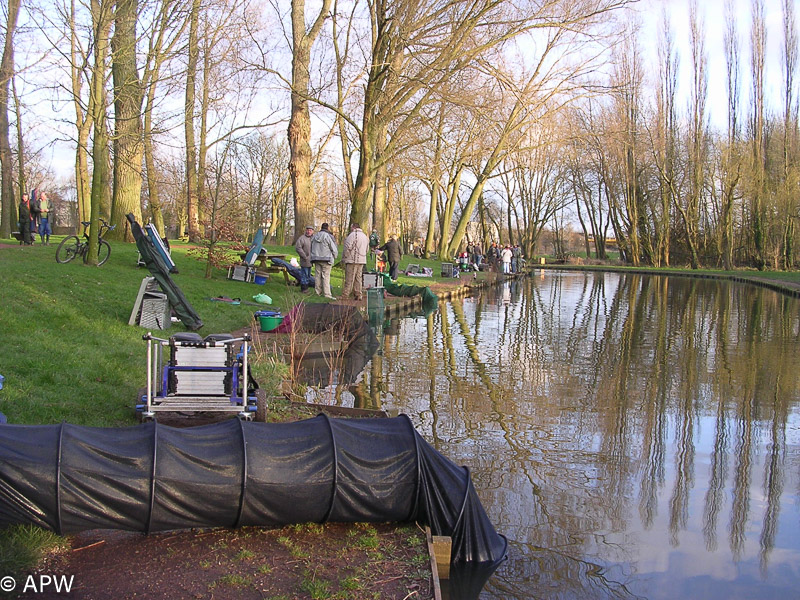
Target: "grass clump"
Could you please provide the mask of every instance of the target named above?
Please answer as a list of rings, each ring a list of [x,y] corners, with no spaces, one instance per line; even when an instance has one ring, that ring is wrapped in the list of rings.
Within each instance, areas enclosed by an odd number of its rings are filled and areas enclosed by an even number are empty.
[[[324,600],[332,597],[330,590],[330,584],[323,580],[317,579],[315,574],[308,574],[300,586],[301,590],[309,594],[313,600]]]
[[[67,541],[54,533],[33,525],[14,525],[0,531],[0,572],[6,575],[16,575],[28,569],[49,554],[66,549],[68,545]]]
[[[243,587],[247,586],[251,584],[251,580],[247,577],[243,575],[237,574],[227,574],[219,578],[219,583],[225,585],[233,587]]]

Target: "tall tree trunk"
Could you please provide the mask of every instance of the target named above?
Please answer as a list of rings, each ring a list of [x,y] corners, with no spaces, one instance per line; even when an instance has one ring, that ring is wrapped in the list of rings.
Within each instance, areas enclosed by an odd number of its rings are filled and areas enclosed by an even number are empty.
[[[293,235],[293,241],[302,235],[306,225],[314,223],[314,210],[316,203],[316,195],[311,177],[312,152],[310,143],[311,135],[311,125],[308,101],[310,78],[310,61],[312,44],[320,32],[325,19],[330,12],[331,0],[323,0],[322,7],[309,31],[305,29],[305,0],[292,0],[291,7],[293,52],[292,63],[291,114],[287,133],[290,150],[289,170],[294,194],[295,228]]]
[[[374,188],[372,217],[373,221],[372,225],[372,229],[377,231],[381,243],[385,242],[387,238],[387,222],[388,218],[387,207],[387,170],[386,165],[378,166]]]
[[[797,146],[796,127],[797,123],[795,78],[798,58],[798,39],[795,18],[794,3],[789,0],[784,0],[783,15],[784,60],[783,64],[784,88],[783,160],[782,205],[783,235],[782,248],[783,268],[788,270],[794,268],[794,240],[795,222],[794,217],[797,213],[798,202],[793,189],[793,183],[796,179],[797,168],[796,159]]]
[[[0,174],[2,178],[2,189],[0,193],[2,197],[2,213],[0,221],[0,237],[6,238],[10,237],[16,204],[13,183],[13,159],[10,146],[8,113],[9,109],[9,88],[14,72],[14,45],[13,40],[17,22],[20,5],[20,0],[9,0],[3,55],[0,61]]]
[[[433,161],[431,166],[432,180],[429,188],[431,192],[431,197],[429,211],[428,224],[425,243],[424,256],[426,259],[430,257],[434,248],[436,217],[436,209],[438,201],[440,181],[439,182],[442,155],[443,151],[443,134],[445,118],[445,113],[446,103],[441,103],[438,115]]]
[[[112,41],[112,71],[114,87],[115,124],[114,131],[114,179],[111,222],[118,227],[113,233],[114,238],[133,242],[133,237],[127,226],[126,215],[130,213],[141,223],[141,201],[143,146],[142,123],[142,91],[137,68],[136,51],[136,27],[138,12],[138,0],[117,0]]]
[[[735,191],[741,172],[741,162],[736,155],[739,132],[738,114],[739,110],[740,70],[740,50],[736,22],[736,8],[734,0],[725,0],[725,21],[724,46],[726,61],[727,104],[728,115],[727,138],[723,152],[721,202],[722,202],[721,245],[723,267],[729,270],[733,268],[733,219]]]
[[[11,86],[16,114],[17,153],[18,190],[20,194],[24,193],[27,188],[24,134],[22,115],[22,104],[16,90],[16,77],[12,75]]]
[[[89,219],[90,224],[89,237],[93,241],[89,246],[87,262],[96,265],[98,248],[99,222],[101,215],[108,216],[109,169],[108,139],[106,120],[106,106],[107,100],[105,88],[109,47],[109,38],[112,19],[112,0],[92,0],[91,4],[94,45],[92,73],[90,87],[90,107],[94,129],[92,149],[93,168],[91,186],[91,199]]]
[[[349,225],[353,223],[363,224],[367,222],[370,211],[371,198],[375,176],[373,155],[375,150],[375,144],[370,134],[374,133],[373,126],[368,124],[373,118],[365,113],[369,110],[365,108],[364,125],[362,129],[359,162],[359,167],[353,191],[349,222],[345,229],[349,231]]]
[[[766,157],[764,127],[764,69],[766,38],[764,7],[763,0],[752,0],[753,20],[751,38],[751,69],[753,93],[752,98],[752,152],[753,184],[751,204],[751,212],[755,266],[760,270],[766,266],[766,243],[767,231],[765,201],[765,163]]]
[[[147,106],[145,111],[144,124],[144,147],[148,192],[148,205],[150,217],[154,225],[162,237],[166,236],[159,190],[158,180],[154,156],[152,133],[152,106],[155,99],[155,94],[156,84],[154,80],[149,87],[148,91]]]
[[[453,218],[460,188],[460,184],[464,169],[464,165],[458,164],[451,180],[448,184],[445,205],[442,215],[440,226],[440,230],[441,234],[437,251],[440,260],[444,260],[452,258],[453,252],[448,251],[450,240],[450,232],[452,225]]]
[[[89,137],[93,123],[92,114],[92,97],[90,93],[89,106],[85,112],[82,100],[83,78],[81,68],[79,47],[77,38],[76,17],[76,0],[71,0],[70,7],[70,54],[71,80],[78,141],[75,152],[75,171],[78,223],[89,220],[91,215],[91,195],[88,160],[89,156]]]
[[[184,109],[184,130],[186,150],[186,199],[187,231],[190,241],[196,241],[199,237],[199,187],[197,171],[197,151],[195,137],[195,108],[197,65],[199,54],[199,44],[198,39],[199,17],[201,6],[201,0],[193,0],[191,7],[187,55],[188,53]]]

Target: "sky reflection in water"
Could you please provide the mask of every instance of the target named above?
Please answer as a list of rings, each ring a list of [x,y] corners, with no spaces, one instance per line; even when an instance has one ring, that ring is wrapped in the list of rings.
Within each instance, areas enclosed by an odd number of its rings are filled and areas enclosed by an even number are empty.
[[[510,539],[510,558],[488,582],[480,598],[797,598],[800,590],[800,417],[800,301],[754,287],[699,279],[543,271],[469,299],[446,304],[430,316],[383,323],[381,352],[365,370],[357,387],[328,394],[341,404],[395,408],[410,415],[424,437],[455,462],[470,466],[476,488],[497,529]]]

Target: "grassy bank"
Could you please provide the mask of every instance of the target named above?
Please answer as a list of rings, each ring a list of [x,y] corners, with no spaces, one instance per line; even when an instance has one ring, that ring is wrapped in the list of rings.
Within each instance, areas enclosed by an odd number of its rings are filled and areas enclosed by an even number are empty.
[[[0,375],[5,376],[5,386],[0,392],[0,409],[11,423],[42,424],[67,422],[98,426],[126,425],[135,423],[134,405],[138,389],[144,385],[145,344],[140,340],[145,329],[127,324],[142,278],[149,273],[136,265],[137,252],[134,244],[112,243],[112,258],[102,267],[88,267],[78,262],[61,265],[54,260],[56,245],[23,247],[10,240],[0,240],[13,246],[0,249],[0,274],[2,278],[2,301],[0,305]],[[203,278],[205,265],[186,254],[189,246],[178,244],[173,246],[173,257],[180,272],[173,277],[204,322],[203,334],[238,330],[253,323],[254,306],[210,301],[218,295],[248,300],[261,291],[273,297],[273,306],[286,310],[301,300],[323,301],[313,294],[301,295],[297,286],[286,287],[281,277],[273,278],[264,286],[228,280],[224,270],[215,270],[211,279]],[[674,269],[640,269],[636,272],[687,274],[730,275],[800,286],[800,273]],[[401,268],[413,262],[433,269],[434,278],[400,277],[400,282],[427,285],[440,281],[440,262],[404,256]],[[331,275],[334,295],[341,293],[342,271],[336,267]],[[563,266],[567,268],[609,269],[605,266]],[[163,333],[185,330],[179,323]],[[272,247],[273,251],[292,253],[292,249]],[[612,267],[616,270],[631,271],[629,267]]]
[[[773,287],[796,293],[800,288],[800,271],[760,271],[753,269],[726,270],[709,268],[695,269],[684,267],[656,267],[642,266],[636,267],[612,263],[602,264],[557,263],[548,258],[544,268],[557,269],[591,271],[605,271],[659,275],[675,275],[695,277],[715,277],[743,282],[766,283]],[[535,269],[540,266],[537,260],[533,265]]]
[[[54,260],[59,237],[49,246],[20,247],[15,240],[0,240],[0,269],[2,284],[0,312],[0,373],[5,379],[0,395],[0,410],[12,424],[55,424],[64,421],[89,426],[122,426],[136,424],[135,406],[138,390],[145,384],[145,329],[127,324],[143,277],[150,273],[137,266],[136,245],[112,242],[112,256],[103,267],[88,267],[77,261],[63,266]],[[205,265],[188,255],[189,245],[173,244],[172,255],[179,271],[173,278],[204,322],[201,334],[236,331],[254,323],[253,313],[259,307],[210,301],[219,296],[252,300],[253,295],[264,292],[273,298],[273,306],[286,311],[300,301],[325,302],[313,294],[302,295],[296,286],[287,287],[281,275],[262,285],[227,280],[225,270],[215,270],[211,279],[204,279]],[[62,553],[70,542],[36,527],[16,526],[0,531],[0,570],[5,574],[28,572],[46,555]],[[257,347],[251,365],[262,387],[276,389],[285,372],[279,357],[264,356]],[[343,273],[337,267],[332,272],[333,293],[340,295]],[[294,416],[274,402],[270,421]],[[164,332],[153,332],[164,337],[185,329],[179,322]],[[293,248],[270,247],[270,251],[293,254]],[[438,262],[412,260],[425,266],[438,267]]]
[[[145,345],[141,338],[145,330],[128,323],[142,278],[149,274],[145,268],[136,267],[137,253],[134,244],[112,243],[112,256],[103,267],[88,267],[77,261],[63,265],[55,262],[56,245],[0,248],[0,272],[3,282],[2,302],[0,306],[1,335],[0,372],[5,378],[4,390],[0,390],[0,408],[10,423],[45,424],[67,421],[78,424],[97,426],[129,425],[135,422],[134,404],[137,392],[145,382]],[[228,280],[225,271],[216,270],[211,279],[204,279],[204,265],[187,255],[187,246],[173,247],[173,258],[180,272],[173,277],[204,322],[202,334],[235,331],[253,322],[254,306],[212,302],[210,298],[220,296],[250,300],[254,294],[265,292],[273,298],[273,305],[286,310],[301,298],[298,288],[285,286],[282,279],[269,282],[263,286]],[[179,322],[162,334],[186,329]]]
[[[2,301],[0,305],[0,375],[5,376],[5,387],[0,392],[0,408],[10,423],[49,424],[65,420],[77,424],[97,426],[129,425],[135,422],[134,406],[137,392],[145,383],[145,345],[141,338],[145,329],[127,325],[142,278],[150,273],[136,265],[137,255],[135,244],[113,243],[111,259],[101,267],[87,267],[77,260],[65,265],[57,264],[54,258],[59,237],[49,246],[18,246],[15,240],[0,240],[11,247],[0,248],[0,275],[2,279]],[[172,277],[205,323],[201,334],[236,331],[253,323],[253,313],[259,307],[210,301],[212,297],[223,296],[252,301],[252,295],[264,292],[273,298],[273,306],[286,311],[300,301],[314,302],[325,301],[313,294],[301,295],[297,286],[287,287],[279,274],[263,285],[228,280],[226,270],[216,269],[211,279],[204,279],[205,264],[187,255],[189,245],[173,243],[172,256],[180,272]],[[342,269],[333,268],[332,286],[335,296],[340,295],[343,276]],[[403,266],[411,262],[431,267],[438,276],[440,269],[438,262],[404,257]],[[406,283],[427,284],[433,280],[401,277]],[[164,336],[186,329],[179,323],[163,332]],[[292,247],[271,247],[270,251],[294,254]]]

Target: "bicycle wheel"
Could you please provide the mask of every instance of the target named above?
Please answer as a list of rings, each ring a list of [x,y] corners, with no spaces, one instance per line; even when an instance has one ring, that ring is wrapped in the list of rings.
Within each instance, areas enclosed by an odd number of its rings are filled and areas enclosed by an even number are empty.
[[[101,266],[107,261],[110,256],[111,250],[109,243],[103,239],[99,240],[98,256],[97,261],[98,259],[97,266]],[[88,257],[88,251],[84,255],[84,262],[86,262]]]
[[[62,241],[59,245],[56,252],[56,261],[62,264],[67,263],[74,259],[80,252],[81,242],[77,236],[72,235],[65,238]]]

